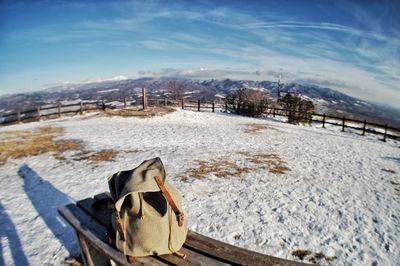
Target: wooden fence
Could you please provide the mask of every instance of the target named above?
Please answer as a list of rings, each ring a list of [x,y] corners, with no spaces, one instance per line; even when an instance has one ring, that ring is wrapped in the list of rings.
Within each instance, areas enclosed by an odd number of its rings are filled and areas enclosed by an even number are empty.
[[[26,110],[9,113],[4,114],[0,115],[0,124],[5,125],[13,123],[30,122],[35,121],[39,121],[43,118],[55,118],[60,117],[66,115],[70,115],[83,114],[83,112],[88,111],[99,110],[98,102],[81,102],[70,104],[64,104],[58,103],[57,105],[53,105],[39,106],[33,109]]]
[[[309,122],[319,123],[322,124],[322,128],[326,128],[326,125],[331,125],[341,127],[341,131],[344,132],[346,128],[351,129],[358,130],[363,137],[367,133],[376,134],[382,136],[382,141],[386,141],[387,138],[395,139],[396,140],[400,140],[400,129],[395,127],[390,126],[387,124],[382,124],[371,122],[366,121],[368,120],[360,120],[343,117],[332,116],[326,114],[312,113]],[[228,106],[224,104],[219,104],[217,105],[213,102],[209,102],[191,101],[187,102],[182,101],[181,104],[182,109],[191,108],[200,111],[203,109],[212,109],[213,113],[217,107],[224,110],[226,113],[228,110]],[[282,108],[270,107],[272,108],[267,108],[266,112],[264,113],[264,117],[274,117],[278,116],[289,117],[289,111]]]
[[[188,109],[200,111],[204,110],[216,112],[217,110],[227,112],[229,107],[222,103],[186,100],[171,100],[166,98],[162,99],[147,99],[145,90],[143,90],[143,96],[136,99],[132,98],[125,98],[121,101],[107,101],[102,100],[96,101],[82,101],[70,104],[64,104],[60,103],[53,105],[39,106],[33,109],[4,114],[0,115],[0,125],[6,125],[14,123],[18,123],[35,121],[39,121],[43,118],[50,119],[64,116],[82,114],[86,112],[104,110],[107,108],[118,109],[140,108],[145,109],[149,106],[178,106],[184,109]],[[361,136],[367,133],[381,135],[384,142],[388,138],[400,140],[400,129],[385,124],[381,124],[360,120],[343,117],[330,116],[325,114],[313,113],[309,122],[320,123],[324,129],[326,125],[339,126],[343,132],[347,128],[359,131]],[[288,117],[288,111],[284,109],[272,107],[265,112],[264,117],[274,117],[279,116]]]
[[[360,135],[364,135],[368,133],[380,135],[382,136],[382,141],[386,141],[387,138],[395,139],[396,140],[400,140],[400,129],[395,127],[390,126],[387,124],[382,124],[371,122],[366,121],[368,120],[362,120],[347,118],[344,116],[341,117],[317,113],[313,112],[309,121],[309,122],[320,123],[324,129],[326,125],[331,125],[341,127],[341,131],[344,132],[346,128],[356,130],[360,132]],[[284,109],[280,108],[269,108],[267,114],[267,115],[276,116],[283,116],[288,117],[288,111]]]

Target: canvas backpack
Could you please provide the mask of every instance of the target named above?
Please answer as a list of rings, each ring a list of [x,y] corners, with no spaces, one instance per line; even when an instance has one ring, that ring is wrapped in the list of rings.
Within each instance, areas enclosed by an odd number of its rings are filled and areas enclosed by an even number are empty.
[[[108,180],[111,196],[115,204],[114,211],[112,217],[112,225],[116,233],[115,240],[116,247],[127,256],[138,257],[152,255],[159,255],[173,253],[177,253],[181,248],[186,239],[188,229],[184,221],[184,216],[181,204],[181,195],[175,188],[166,181],[166,173],[162,162],[160,158],[156,158],[145,161],[137,167],[131,170],[118,172],[111,176]]]

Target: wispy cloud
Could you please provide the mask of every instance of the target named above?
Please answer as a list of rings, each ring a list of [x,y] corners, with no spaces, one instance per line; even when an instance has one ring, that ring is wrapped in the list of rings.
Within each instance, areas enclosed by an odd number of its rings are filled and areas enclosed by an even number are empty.
[[[280,28],[302,28],[307,29],[326,30],[344,33],[355,36],[360,36],[364,38],[368,38],[384,41],[388,39],[384,36],[374,32],[360,30],[350,27],[332,23],[315,23],[292,21],[281,21],[279,22],[264,22],[252,23],[243,27],[246,29],[260,29],[275,28],[273,29]]]
[[[264,12],[219,5],[205,1],[188,4],[184,2],[171,2],[167,5],[157,1],[118,1],[105,3],[104,7],[110,15],[100,16],[72,21],[60,31],[59,27],[49,25],[25,29],[7,36],[5,43],[21,45],[65,45],[69,47],[84,47],[86,52],[91,47],[103,51],[112,46],[111,56],[117,56],[127,64],[129,57],[133,70],[147,69],[151,70],[138,72],[140,75],[167,76],[183,76],[197,78],[210,78],[239,77],[259,79],[276,79],[279,73],[283,73],[286,81],[310,82],[324,86],[330,86],[341,91],[364,99],[377,100],[394,104],[400,104],[400,29],[386,29],[381,20],[388,17],[373,16],[354,2],[342,1],[337,5],[344,13],[351,14],[357,23],[346,23],[339,20],[331,21],[321,19],[313,20],[287,13],[275,11]],[[74,1],[74,10],[89,9],[95,13],[98,6],[92,1],[82,5]],[[392,16],[394,12],[388,9],[392,6],[388,5],[380,10],[384,14]]]
[[[164,68],[156,71],[152,70],[142,70],[138,71],[139,76],[146,77],[168,77],[183,78],[206,79],[215,78],[215,79],[232,77],[233,76],[237,78],[248,78],[256,75],[256,72],[243,71],[239,70],[227,69],[209,69],[204,67],[202,68],[190,68],[186,69],[172,68]]]

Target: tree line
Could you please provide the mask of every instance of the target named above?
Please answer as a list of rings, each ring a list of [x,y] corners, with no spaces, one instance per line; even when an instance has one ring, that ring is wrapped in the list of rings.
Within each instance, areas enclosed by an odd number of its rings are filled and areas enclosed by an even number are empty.
[[[225,97],[225,102],[229,111],[237,114],[254,117],[259,117],[265,114],[271,103],[270,100],[265,92],[258,90],[243,88],[234,91]],[[278,104],[281,105],[284,110],[288,112],[288,122],[293,124],[304,123],[308,123],[311,121],[314,110],[314,104],[309,100],[303,99],[300,95],[292,93],[287,93],[284,97],[278,100]]]

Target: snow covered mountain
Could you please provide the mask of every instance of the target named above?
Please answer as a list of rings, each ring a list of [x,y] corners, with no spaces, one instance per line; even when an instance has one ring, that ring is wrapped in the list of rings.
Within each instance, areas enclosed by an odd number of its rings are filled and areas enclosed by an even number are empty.
[[[149,98],[158,98],[162,99],[169,93],[171,78],[162,78],[156,79],[152,78],[130,79],[123,77],[118,77],[114,79],[90,81],[82,83],[67,83],[41,91],[29,93],[17,94],[0,97],[0,112],[4,112],[17,109],[26,109],[36,107],[34,106],[66,100],[120,100],[126,97],[138,97],[141,93],[141,88],[146,87],[149,94]],[[368,120],[400,127],[400,110],[385,106],[373,104],[347,95],[329,88],[325,88],[311,85],[304,85],[293,83],[283,85],[281,91],[296,91],[313,101],[317,108],[317,112],[331,114]],[[176,81],[182,85],[187,93],[186,96],[196,100],[210,101],[218,99],[234,90],[241,88],[249,88],[263,90],[276,97],[278,86],[278,82],[264,81],[238,80],[224,79],[226,80],[203,80],[181,79]]]

